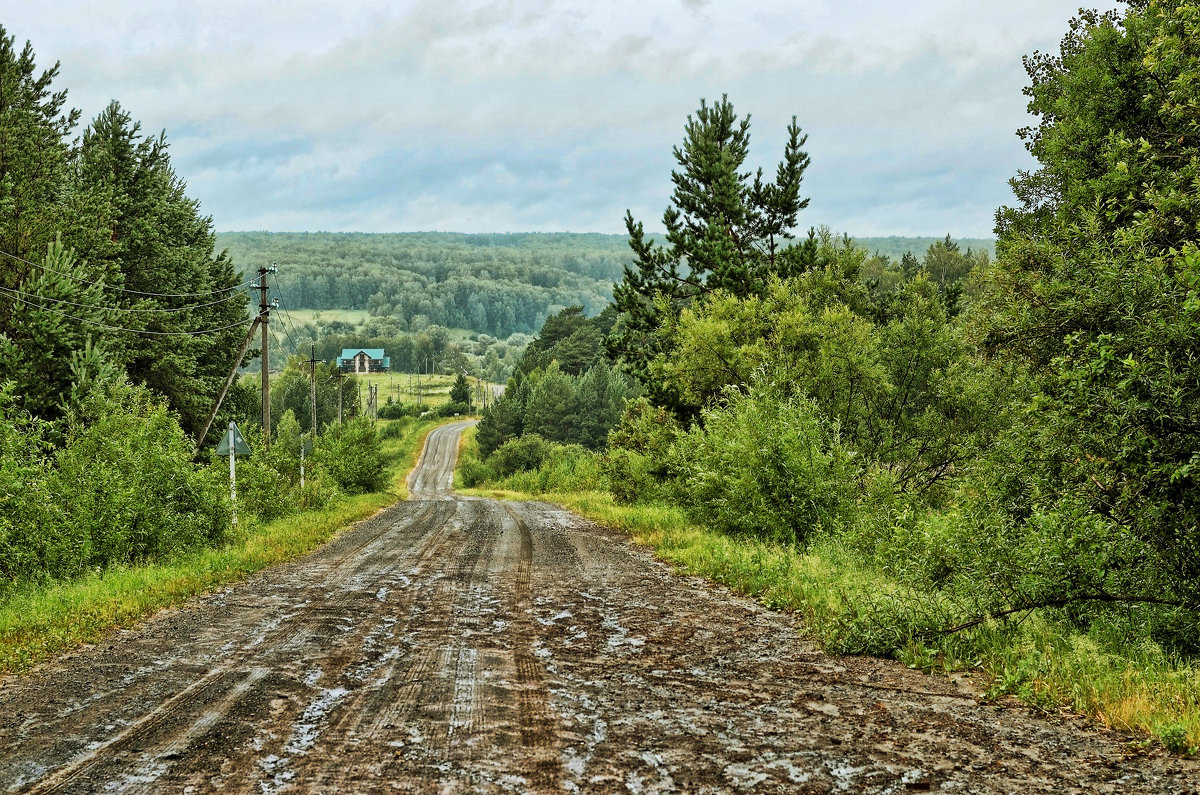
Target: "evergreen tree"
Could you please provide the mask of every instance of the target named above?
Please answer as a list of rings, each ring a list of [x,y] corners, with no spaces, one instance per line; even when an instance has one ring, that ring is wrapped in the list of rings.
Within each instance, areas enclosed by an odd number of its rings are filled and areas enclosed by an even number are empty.
[[[68,139],[78,120],[78,110],[65,110],[66,91],[53,91],[51,84],[58,75],[58,63],[39,74],[30,42],[18,52],[14,39],[0,24],[0,251],[20,258],[37,259],[58,236],[65,199],[66,174],[70,155]],[[0,269],[0,286],[11,288],[27,278],[30,267],[6,256],[5,268]],[[7,330],[0,317],[0,332]]]
[[[613,296],[623,320],[608,341],[608,350],[653,391],[657,388],[648,371],[648,362],[663,349],[656,332],[664,325],[663,312],[673,315],[697,297],[719,288],[741,297],[761,293],[771,275],[792,275],[813,266],[814,243],[791,245],[798,214],[809,202],[800,197],[800,184],[811,159],[801,148],[806,140],[794,118],[788,128],[788,140],[773,182],[765,179],[761,168],[755,173],[743,170],[749,150],[749,117],[739,119],[727,97],[710,106],[703,99],[695,117],[688,116],[683,144],[673,150],[679,168],[672,172],[672,202],[663,214],[667,245],[657,243],[646,236],[643,224],[627,212],[625,221],[635,262],[625,268],[622,281],[614,285]]]
[[[120,308],[127,310],[125,325],[148,333],[132,335],[121,348],[122,362],[131,378],[163,394],[189,434],[197,432],[237,351],[249,321],[247,294],[236,289],[241,280],[227,256],[213,256],[215,240],[210,219],[199,214],[197,203],[186,196],[185,186],[170,166],[165,135],[145,138],[131,116],[114,101],[85,129],[75,176],[76,191],[102,199],[102,210],[97,220],[103,232],[89,259],[114,276]],[[190,332],[224,330],[194,335]]]
[[[455,403],[468,404],[471,398],[470,391],[470,386],[465,376],[460,372],[450,390],[449,397],[450,402]]]

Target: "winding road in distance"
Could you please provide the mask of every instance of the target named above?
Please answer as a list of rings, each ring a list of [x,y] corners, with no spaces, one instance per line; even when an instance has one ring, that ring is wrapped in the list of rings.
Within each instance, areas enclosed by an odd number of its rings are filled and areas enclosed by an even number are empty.
[[[362,521],[303,559],[270,570],[21,676],[0,680],[0,790],[23,792],[681,792],[896,793],[918,791],[1061,793],[1197,792],[1200,782],[1197,763],[1160,756],[1135,755],[1127,741],[1072,721],[1036,719],[1025,710],[983,703],[965,682],[924,675],[885,660],[829,657],[801,637],[793,620],[703,581],[677,575],[620,535],[550,505],[457,497],[450,484],[461,421],[434,431],[410,480],[411,498]]]

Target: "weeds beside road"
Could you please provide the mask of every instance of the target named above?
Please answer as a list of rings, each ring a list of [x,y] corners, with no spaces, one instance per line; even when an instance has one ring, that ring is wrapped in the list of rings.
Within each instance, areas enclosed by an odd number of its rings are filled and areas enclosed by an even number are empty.
[[[382,446],[389,467],[388,487],[385,491],[343,498],[325,509],[301,512],[268,522],[245,521],[222,547],[185,552],[159,563],[113,567],[69,581],[27,585],[14,592],[0,608],[0,674],[21,672],[55,655],[85,643],[93,643],[118,628],[131,626],[155,611],[180,604],[195,595],[241,579],[262,569],[306,554],[355,521],[366,518],[387,505],[407,497],[405,477],[416,461],[425,435],[445,419],[418,422],[395,421],[398,431],[383,431]]]

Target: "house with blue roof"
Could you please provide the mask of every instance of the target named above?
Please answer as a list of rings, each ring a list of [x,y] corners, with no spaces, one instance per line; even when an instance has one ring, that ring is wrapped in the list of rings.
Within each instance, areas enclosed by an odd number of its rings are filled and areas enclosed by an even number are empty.
[[[386,356],[384,349],[343,349],[337,360],[337,365],[343,372],[359,374],[364,374],[380,372],[387,372],[390,368],[390,357]]]

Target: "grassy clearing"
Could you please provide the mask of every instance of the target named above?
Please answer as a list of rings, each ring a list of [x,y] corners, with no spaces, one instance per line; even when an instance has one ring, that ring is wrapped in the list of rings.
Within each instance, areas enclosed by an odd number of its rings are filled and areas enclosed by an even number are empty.
[[[244,522],[229,543],[221,548],[194,551],[154,565],[114,568],[69,582],[27,587],[13,594],[0,608],[0,673],[18,673],[68,649],[100,640],[117,628],[130,627],[162,608],[179,605],[191,597],[243,578],[270,566],[304,555],[352,524],[407,496],[404,479],[414,465],[426,434],[444,419],[419,422],[399,420],[383,425],[383,449],[389,460],[391,486],[388,491],[347,498],[326,511],[301,513],[267,523]]]
[[[1194,662],[1171,658],[1149,641],[1130,646],[1107,642],[1074,631],[1048,616],[1035,613],[1020,622],[994,622],[932,641],[909,641],[896,656],[911,667],[940,671],[971,670],[992,698],[1013,694],[1038,710],[1086,715],[1102,725],[1135,735],[1134,744],[1151,745],[1155,737],[1174,753],[1195,754],[1200,743],[1200,670]],[[510,499],[550,500],[600,523],[622,530],[684,573],[706,577],[773,608],[795,612],[803,618],[813,637],[832,652],[853,652],[852,639],[880,618],[872,611],[881,595],[905,596],[905,589],[858,561],[851,552],[832,542],[816,543],[805,552],[752,539],[736,539],[689,523],[680,507],[665,505],[618,505],[607,492],[546,493],[533,495],[524,492],[477,489],[467,493]]]

